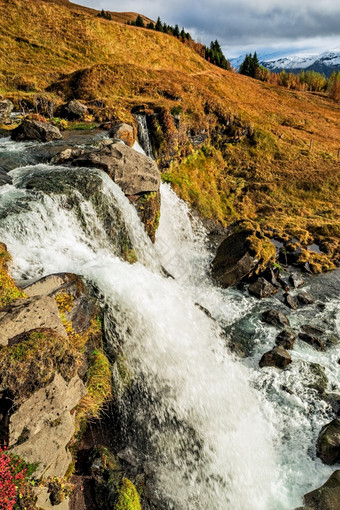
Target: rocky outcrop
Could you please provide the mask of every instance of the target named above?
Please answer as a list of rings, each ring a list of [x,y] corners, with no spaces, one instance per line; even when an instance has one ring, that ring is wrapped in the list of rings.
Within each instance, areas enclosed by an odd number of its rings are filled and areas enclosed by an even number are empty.
[[[281,327],[290,326],[289,320],[285,314],[277,310],[272,309],[263,313],[261,317],[263,321],[269,324],[274,326]]]
[[[84,385],[77,375],[68,384],[60,374],[56,374],[52,383],[36,392],[11,416],[9,434],[11,451],[15,454],[20,456],[30,463],[38,463],[34,476],[36,478],[52,476],[63,477],[72,460],[71,453],[65,448],[75,432],[74,417],[71,413],[72,409],[77,405],[82,396],[87,393]]]
[[[125,195],[136,195],[151,192],[158,192],[160,184],[160,173],[155,162],[149,158],[139,153],[122,143],[111,140],[105,140],[98,148],[90,150],[69,149],[62,152],[51,161],[55,164],[61,164],[70,163],[75,166],[100,168],[108,174],[116,184],[120,186]]]
[[[18,342],[17,337],[26,332],[39,328],[49,328],[53,330],[59,335],[63,337],[68,337],[62,323],[56,302],[52,297],[44,296],[36,296],[30,298],[17,300],[6,307],[0,310],[0,345],[12,345]]]
[[[25,119],[18,127],[13,130],[11,134],[11,138],[16,141],[34,140],[42,142],[48,142],[54,140],[62,139],[62,135],[57,127],[47,123],[35,120],[29,119]]]
[[[13,111],[14,106],[12,102],[8,100],[1,100],[0,103],[0,123],[4,123],[10,116],[11,112]]]
[[[336,470],[330,477],[321,487],[317,489],[312,491],[304,496],[304,502],[306,506],[301,510],[340,510],[340,470]]]
[[[292,361],[290,354],[280,345],[265,353],[260,360],[259,365],[261,368],[266,367],[274,367],[282,369],[286,368]]]
[[[131,148],[133,146],[136,140],[136,129],[135,129],[130,125],[125,123],[121,123],[116,125],[109,131],[109,136],[114,139],[118,139],[122,141]]]
[[[60,108],[60,116],[69,120],[79,120],[83,118],[84,116],[88,115],[89,111],[87,107],[83,104],[77,100],[71,100]]]
[[[340,461],[340,419],[334,419],[333,421],[323,427],[319,435],[317,443],[317,454],[321,459],[323,463],[327,464],[332,465]]]

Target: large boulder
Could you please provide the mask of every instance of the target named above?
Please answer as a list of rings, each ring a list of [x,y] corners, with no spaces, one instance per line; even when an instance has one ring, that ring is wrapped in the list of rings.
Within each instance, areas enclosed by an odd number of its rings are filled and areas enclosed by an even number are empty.
[[[3,100],[1,101],[0,102],[0,123],[2,123],[6,121],[9,118],[14,106],[12,102],[8,100]]]
[[[81,119],[85,116],[88,115],[89,111],[87,107],[83,104],[77,100],[71,100],[71,101],[61,107],[60,112],[60,116],[69,120],[77,120]]]
[[[58,128],[46,122],[43,122],[31,119],[25,119],[18,127],[13,130],[11,134],[11,138],[16,141],[34,140],[42,142],[48,142],[53,140],[57,140],[63,138]]]
[[[130,125],[125,123],[121,123],[116,125],[109,131],[109,136],[114,139],[118,139],[122,141],[127,145],[131,147],[133,146],[136,140],[136,130]]]
[[[16,300],[0,310],[0,345],[5,346],[9,344],[11,345],[17,343],[17,337],[23,333],[39,328],[48,328],[54,331],[59,335],[65,338],[67,334],[63,325],[55,299],[48,296],[37,296],[24,299]]]
[[[317,454],[325,464],[332,465],[340,461],[340,419],[334,419],[333,421],[323,427],[319,435],[317,442]]]
[[[249,231],[242,231],[240,232],[236,232],[227,237],[218,247],[216,255],[212,263],[212,276],[224,287],[229,287],[234,285],[251,272],[256,267],[258,260],[250,254],[247,239],[248,241]]]
[[[312,491],[304,496],[304,500],[305,504],[304,510],[310,509],[313,510],[340,510],[340,470],[336,470],[330,477],[321,487],[317,489]]]
[[[62,152],[52,160],[52,163],[59,164],[71,163],[73,165],[81,167],[94,167],[104,170],[123,191],[127,196],[159,191],[160,183],[160,173],[156,164],[153,160],[120,142],[116,142],[113,140],[105,140],[99,147],[91,150],[68,149]]]

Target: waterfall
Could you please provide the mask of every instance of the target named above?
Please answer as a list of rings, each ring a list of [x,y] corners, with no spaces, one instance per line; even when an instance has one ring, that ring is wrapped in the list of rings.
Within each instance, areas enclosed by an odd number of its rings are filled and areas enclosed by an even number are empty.
[[[140,144],[142,147],[144,151],[147,156],[153,158],[153,152],[147,125],[146,115],[139,114],[136,117],[138,124],[138,137]]]
[[[14,261],[14,274],[18,281],[34,279],[51,273],[70,272],[80,274],[95,284],[102,297],[108,341],[118,334],[133,374],[131,394],[117,405],[123,433],[155,464],[155,486],[165,509],[183,510],[290,510],[300,505],[302,494],[324,482],[331,470],[309,455],[310,445],[329,414],[327,404],[315,399],[315,392],[305,389],[303,382],[308,375],[301,360],[307,353],[296,351],[292,370],[282,371],[257,371],[259,357],[273,342],[275,332],[254,322],[259,313],[257,301],[234,290],[224,290],[214,286],[209,277],[210,254],[202,225],[191,216],[188,208],[166,184],[161,187],[162,200],[161,219],[155,246],[148,239],[133,207],[117,186],[101,171],[94,169],[77,169],[79,185],[75,193],[68,184],[77,175],[69,168],[39,165],[12,170],[13,184],[0,187],[0,240],[7,244]],[[256,329],[254,354],[241,363],[226,350],[225,331],[239,321],[249,319],[249,325]],[[131,265],[120,258],[116,241],[110,237],[102,207],[109,213],[110,222],[122,220],[139,261]],[[329,369],[330,381],[336,383],[335,354],[318,354]],[[91,201],[88,187],[81,184],[88,179],[98,184],[98,200]],[[160,266],[165,267],[175,278],[164,278]],[[338,302],[328,304],[328,309],[337,314]],[[294,396],[281,390],[284,385],[294,388]],[[197,304],[206,308],[214,318],[209,317]],[[59,192],[52,192],[57,183]],[[315,361],[308,351],[309,360]]]

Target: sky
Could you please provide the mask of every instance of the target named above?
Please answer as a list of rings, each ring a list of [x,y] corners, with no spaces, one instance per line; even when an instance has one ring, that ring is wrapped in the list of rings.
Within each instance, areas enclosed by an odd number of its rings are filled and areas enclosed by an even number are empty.
[[[227,57],[236,57],[249,51],[268,54],[272,53],[277,56],[298,53],[318,53],[322,51],[340,47],[340,0],[195,0],[126,0],[122,2],[115,0],[71,0],[76,3],[99,9],[114,11],[132,11],[140,13],[155,20],[160,16],[161,20],[173,25],[177,24],[190,32],[194,39],[209,45],[211,40],[218,39]]]

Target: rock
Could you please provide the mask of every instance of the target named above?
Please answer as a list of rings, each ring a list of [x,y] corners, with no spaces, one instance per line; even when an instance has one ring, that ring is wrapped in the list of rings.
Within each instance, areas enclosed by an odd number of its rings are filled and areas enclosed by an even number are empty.
[[[285,304],[290,308],[294,310],[296,310],[297,306],[296,302],[293,296],[288,293],[286,293],[285,296]]]
[[[254,283],[250,284],[248,289],[250,293],[254,295],[259,298],[262,298],[270,296],[276,293],[277,292],[277,288],[275,287],[264,278],[263,277],[259,277]]]
[[[260,360],[259,365],[262,368],[271,366],[282,369],[286,368],[292,361],[290,354],[281,346],[277,346],[270,351],[265,353]]]
[[[13,111],[14,106],[12,102],[8,100],[1,100],[0,103],[0,123],[4,123],[10,116],[11,112]]]
[[[61,503],[56,505],[51,503],[50,495],[47,487],[36,487],[33,489],[36,496],[37,496],[36,507],[42,510],[69,510],[70,504],[70,498],[68,497],[64,499]]]
[[[132,126],[125,123],[122,123],[115,126],[109,131],[109,135],[111,138],[118,139],[122,141],[131,148],[133,146],[136,140],[136,131]]]
[[[38,296],[29,298],[16,300],[0,310],[0,345],[16,344],[16,337],[26,332],[39,328],[48,328],[53,330],[61,336],[66,338],[67,334],[62,323],[57,305],[55,301],[52,297],[44,296],[41,297]]]
[[[307,325],[303,325],[302,330],[299,334],[299,339],[307,343],[313,347],[318,350],[324,351],[325,349],[325,344],[320,337],[325,333],[321,330],[317,328]]]
[[[300,304],[303,305],[307,305],[315,303],[313,298],[309,293],[305,292],[300,292],[297,296],[297,298]]]
[[[279,288],[280,286],[280,284],[278,280],[274,270],[270,267],[269,267],[262,273],[262,277],[264,278],[275,287]]]
[[[38,390],[11,416],[9,440],[12,453],[21,457],[30,463],[39,463],[33,477],[37,479],[43,476],[63,477],[72,461],[72,456],[66,448],[75,431],[74,416],[70,412],[86,393],[85,386],[77,375],[67,384],[60,374],[56,374],[53,382],[46,387]],[[26,440],[21,444],[16,444],[22,435],[24,430],[26,434]]]
[[[335,393],[330,393],[325,396],[325,399],[329,404],[332,408],[333,412],[338,416],[340,416],[340,395]]]
[[[290,291],[290,287],[286,278],[278,277],[277,280],[278,282],[281,286],[285,292],[289,292]]]
[[[309,363],[309,368],[311,375],[312,373],[313,381],[309,384],[307,384],[307,387],[314,389],[321,395],[323,396],[324,395],[328,385],[328,379],[326,375],[324,367],[317,363]]]
[[[285,349],[291,350],[293,348],[296,337],[296,335],[291,331],[288,330],[284,330],[280,332],[276,338],[275,343],[280,346],[281,346]]]
[[[126,462],[130,465],[134,467],[136,467],[141,464],[141,459],[139,453],[134,449],[130,447],[126,447],[117,454],[118,458]]]
[[[119,142],[115,142],[112,140],[106,140],[98,148],[90,150],[68,150],[53,158],[52,163],[57,164],[71,163],[76,166],[100,168],[106,172],[118,186],[120,186],[125,195],[136,195],[151,192],[158,192],[160,184],[160,173],[155,162],[146,156]]]
[[[323,427],[319,435],[317,442],[317,456],[321,458],[321,459],[324,464],[332,465],[340,460],[340,419],[336,418],[331,422]]]
[[[265,322],[271,325],[280,327],[285,326],[290,326],[289,320],[285,314],[279,311],[272,309],[263,313],[261,319]]]
[[[294,273],[290,275],[289,280],[291,284],[292,284],[294,288],[298,288],[304,285],[304,279],[298,274]]]
[[[219,246],[215,257],[212,263],[212,276],[224,287],[229,287],[234,285],[251,272],[256,266],[258,261],[249,253],[248,248],[247,239],[249,235],[249,231],[243,231],[239,232],[236,232],[227,237]]]
[[[87,115],[88,115],[89,111],[87,107],[83,104],[77,100],[71,100],[70,102],[65,105],[62,106],[60,112],[60,116],[69,120],[78,120],[82,118]]]
[[[25,119],[18,127],[13,130],[11,134],[11,138],[16,141],[32,140],[36,140],[42,142],[48,142],[54,140],[62,139],[62,135],[57,127],[47,123],[29,119]]]
[[[12,184],[13,181],[12,180],[11,176],[9,176],[0,166],[0,186],[8,184]]]
[[[73,327],[77,334],[84,334],[91,326],[91,321],[95,315],[99,315],[99,311],[94,299],[89,294],[88,286],[85,286],[80,276],[69,273],[61,273],[47,276],[24,288],[25,294],[30,297],[39,296],[49,296],[55,298],[59,305],[59,309],[63,314],[67,323],[71,322]]]
[[[330,477],[323,486],[305,495],[304,498],[305,506],[302,510],[340,510],[340,470],[336,470]]]

